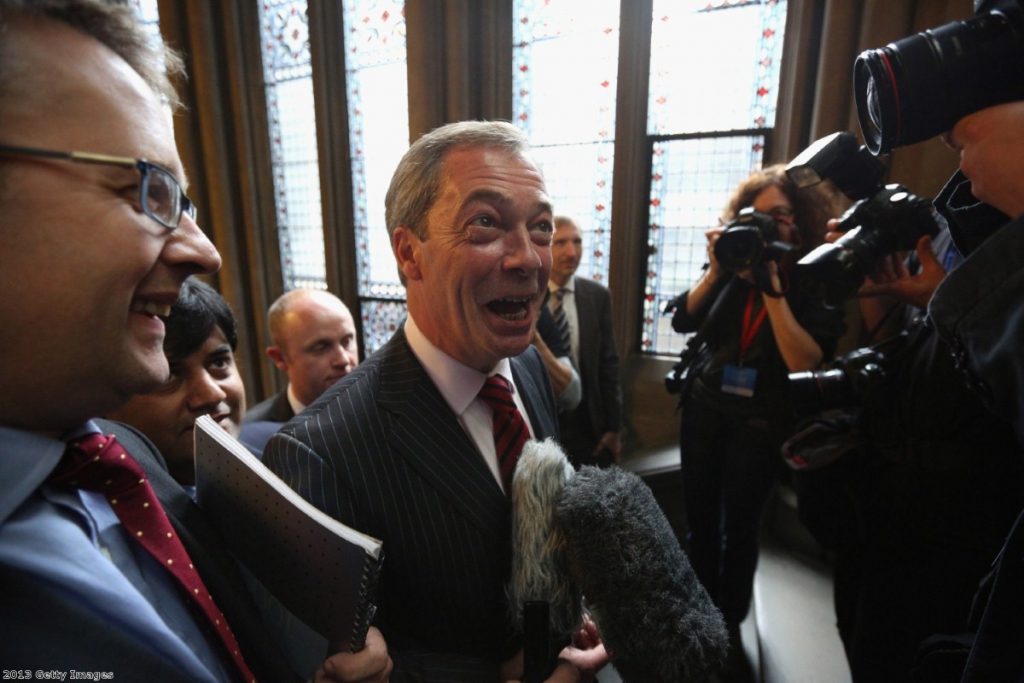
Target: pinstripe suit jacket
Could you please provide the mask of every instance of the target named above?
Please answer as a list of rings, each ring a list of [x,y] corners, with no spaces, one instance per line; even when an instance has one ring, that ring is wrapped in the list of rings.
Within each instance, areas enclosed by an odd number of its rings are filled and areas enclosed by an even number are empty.
[[[383,540],[385,557],[377,594],[378,610],[375,622],[383,632],[396,665],[391,681],[495,681],[498,664],[519,647],[508,627],[504,589],[510,566],[510,505],[491,472],[409,346],[401,329],[386,345],[272,437],[264,453],[264,462],[311,502],[348,525]],[[523,355],[511,359],[513,375],[538,437],[557,436],[555,400],[538,353],[531,347]]]

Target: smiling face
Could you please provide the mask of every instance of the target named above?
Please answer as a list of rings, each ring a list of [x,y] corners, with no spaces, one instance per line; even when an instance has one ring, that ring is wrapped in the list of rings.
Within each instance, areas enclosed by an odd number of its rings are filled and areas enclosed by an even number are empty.
[[[238,371],[230,344],[220,326],[215,326],[206,341],[195,351],[181,360],[172,361],[170,367],[171,377],[157,390],[136,396],[108,417],[130,424],[144,433],[157,447],[166,460],[172,476],[181,483],[186,485],[194,483],[194,422],[199,416],[208,414],[230,434],[237,437],[242,416],[245,410],[244,386]]]
[[[448,151],[444,157],[442,186],[427,216],[427,239],[421,240],[406,226],[397,227],[391,241],[401,270],[407,280],[408,310],[422,332],[436,346],[459,362],[486,373],[502,358],[518,355],[529,346],[551,267],[552,210],[541,173],[534,164],[522,156],[497,147],[462,146]]]
[[[162,345],[165,327],[159,316],[167,314],[187,275],[215,271],[221,263],[216,250],[191,219],[184,217],[178,229],[169,233],[141,211],[138,200],[140,176],[136,170],[34,159],[0,158],[0,299],[0,346],[5,354],[0,374],[0,423],[30,429],[60,430],[112,409],[136,393],[152,390],[169,376]],[[0,135],[3,143],[144,158],[167,168],[183,183],[185,178],[175,146],[170,116],[154,93],[120,57],[96,41],[55,21],[14,19],[4,37],[4,53],[14,56],[14,78],[7,79],[0,103]]]

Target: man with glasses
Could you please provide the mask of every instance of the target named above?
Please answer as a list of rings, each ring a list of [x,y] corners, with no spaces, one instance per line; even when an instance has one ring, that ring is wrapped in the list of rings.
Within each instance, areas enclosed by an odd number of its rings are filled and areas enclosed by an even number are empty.
[[[115,409],[135,394],[157,388],[168,376],[163,323],[189,274],[215,272],[221,259],[195,222],[191,202],[183,195],[184,174],[176,149],[167,105],[176,103],[163,66],[181,64],[173,54],[162,61],[128,5],[82,0],[0,0],[0,315],[0,581],[5,593],[0,609],[0,659],[6,670],[68,672],[73,669],[105,673],[118,680],[198,681],[287,680],[293,678],[261,624],[220,541],[147,443],[124,428],[90,419]],[[368,650],[358,657],[339,655],[327,661],[317,677],[386,678],[387,659],[371,631]]]

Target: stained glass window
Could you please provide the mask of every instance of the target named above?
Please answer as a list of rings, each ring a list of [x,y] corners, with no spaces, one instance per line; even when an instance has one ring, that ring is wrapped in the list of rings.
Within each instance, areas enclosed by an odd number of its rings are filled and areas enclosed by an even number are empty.
[[[326,289],[326,269],[321,207],[320,188],[307,7],[306,0],[264,0],[259,3],[262,51],[278,233],[285,290],[300,287]]]
[[[405,289],[400,283],[384,220],[384,198],[392,174],[408,144],[406,49],[404,0],[346,0],[344,7],[347,94],[360,304],[366,354],[372,353],[391,337],[405,315]]]
[[[612,179],[619,30],[619,0],[516,0],[514,7],[514,97],[513,102],[514,122],[527,134],[534,149],[534,157],[541,166],[556,213],[573,217],[583,233],[584,249],[579,274],[607,283],[611,220]]]
[[[131,5],[135,8],[139,21],[150,31],[159,34],[159,16],[157,4],[157,0],[131,0]]]
[[[159,21],[159,16],[157,0],[131,0],[130,4],[135,10],[137,18],[149,35],[157,39],[161,37]]]
[[[666,304],[697,281],[706,258],[705,230],[718,224],[720,214],[733,189],[751,172],[761,167],[765,145],[774,123],[786,6],[785,0],[654,0],[653,10],[648,131],[652,154],[647,266],[644,293],[641,349],[652,354],[678,354],[686,338],[671,331],[670,318],[662,314]]]

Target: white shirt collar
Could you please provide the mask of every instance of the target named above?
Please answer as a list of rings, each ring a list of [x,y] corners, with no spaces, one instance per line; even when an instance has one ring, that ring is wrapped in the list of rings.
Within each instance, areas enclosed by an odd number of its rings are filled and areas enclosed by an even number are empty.
[[[286,396],[294,414],[297,415],[301,413],[307,407],[296,396],[290,383],[288,384]]]
[[[552,294],[556,293],[559,289],[563,289],[569,292],[574,292],[575,279],[576,277],[574,273],[567,280],[564,286],[560,287],[554,281],[549,279],[548,286],[549,290]]]
[[[475,369],[461,363],[436,347],[420,330],[410,314],[405,321],[404,330],[410,347],[449,406],[455,414],[461,416],[476,398],[486,379],[490,375],[499,374],[507,379],[515,391],[510,362],[507,358],[501,359],[489,373],[482,373]]]

